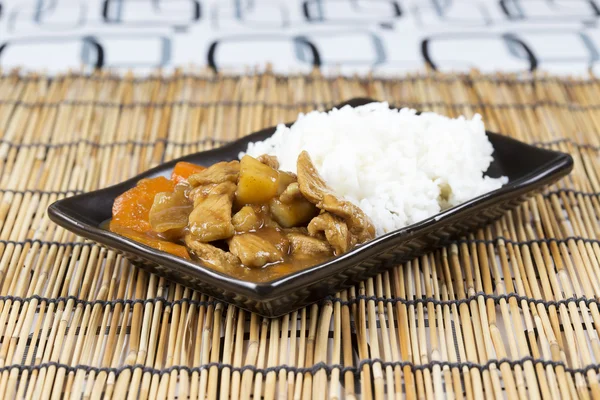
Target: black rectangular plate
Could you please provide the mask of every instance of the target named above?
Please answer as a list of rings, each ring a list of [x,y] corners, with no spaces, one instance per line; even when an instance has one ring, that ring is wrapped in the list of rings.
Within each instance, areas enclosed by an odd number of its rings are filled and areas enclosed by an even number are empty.
[[[503,213],[518,206],[530,195],[569,173],[574,165],[571,155],[535,147],[498,134],[486,132],[494,148],[494,160],[486,174],[493,177],[508,176],[509,182],[499,189],[473,199],[420,222],[377,238],[332,260],[266,283],[255,283],[237,279],[204,266],[146,246],[101,228],[101,223],[111,217],[114,198],[136,185],[139,179],[160,176],[169,176],[177,161],[186,161],[206,166],[217,162],[237,159],[239,151],[246,151],[248,143],[265,139],[275,133],[273,127],[252,134],[220,148],[190,155],[163,164],[117,185],[60,200],[51,205],[48,210],[51,220],[70,231],[120,252],[141,268],[224,301],[267,317],[276,317],[305,306],[375,275],[400,263],[410,260],[447,241],[501,217]],[[347,104],[355,107],[375,101],[371,99],[357,98],[338,105],[337,109]]]

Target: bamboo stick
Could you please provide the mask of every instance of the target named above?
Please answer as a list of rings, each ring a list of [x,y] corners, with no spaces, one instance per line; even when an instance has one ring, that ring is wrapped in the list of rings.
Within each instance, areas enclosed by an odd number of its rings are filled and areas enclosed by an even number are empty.
[[[600,358],[600,198],[600,121],[597,100],[600,83],[594,76],[585,79],[534,74],[449,74],[425,71],[393,78],[327,76],[316,70],[309,75],[281,76],[269,71],[230,77],[192,68],[140,78],[106,72],[88,76],[72,72],[51,79],[43,74],[0,74],[0,388],[6,398],[226,398],[428,398],[600,398],[597,364]],[[50,223],[45,210],[52,202],[79,191],[88,191],[124,180],[163,161],[208,148],[271,125],[294,120],[298,113],[326,107],[356,96],[368,96],[452,116],[481,114],[488,129],[571,154],[575,162],[574,173],[496,222],[466,236],[463,241],[425,255],[336,294],[331,299],[274,320],[266,320],[140,270],[122,258]],[[316,365],[329,367],[309,372]]]

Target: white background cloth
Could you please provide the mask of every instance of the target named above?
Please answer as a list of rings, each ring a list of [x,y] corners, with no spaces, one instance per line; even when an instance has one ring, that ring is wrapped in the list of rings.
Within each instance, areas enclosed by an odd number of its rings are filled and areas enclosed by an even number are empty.
[[[155,68],[211,64],[218,69],[240,71],[245,65],[264,67],[266,62],[271,62],[276,72],[308,72],[316,64],[320,64],[326,73],[397,73],[420,69],[428,60],[441,71],[464,71],[474,67],[484,71],[521,71],[536,68],[560,74],[586,74],[589,69],[597,70],[600,55],[599,4],[594,0],[211,0],[0,0],[0,65],[4,70],[19,66],[29,70],[63,71],[68,68],[95,67],[144,73]]]

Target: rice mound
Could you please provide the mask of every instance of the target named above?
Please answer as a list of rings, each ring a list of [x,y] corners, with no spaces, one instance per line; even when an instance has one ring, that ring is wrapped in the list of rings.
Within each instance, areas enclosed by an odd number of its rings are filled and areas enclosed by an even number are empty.
[[[265,154],[277,156],[282,170],[296,172],[296,164],[299,153],[304,150],[308,152],[318,171],[333,191],[361,208],[371,218],[379,236],[430,217],[446,209],[498,188],[508,181],[506,177],[495,179],[483,175],[492,161],[493,148],[486,135],[481,116],[476,114],[471,121],[462,117],[454,119],[429,112],[417,115],[414,109],[390,109],[386,102],[369,104],[354,108],[347,106],[327,112],[314,111],[307,114],[300,114],[296,122],[289,128],[281,124],[269,139],[249,144],[246,153],[240,153],[239,158],[246,154],[256,157]]]

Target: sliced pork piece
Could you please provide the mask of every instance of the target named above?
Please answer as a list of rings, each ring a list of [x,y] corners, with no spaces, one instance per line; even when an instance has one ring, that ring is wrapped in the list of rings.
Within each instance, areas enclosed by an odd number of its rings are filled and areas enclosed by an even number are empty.
[[[285,190],[280,194],[279,199],[282,203],[290,203],[294,201],[295,200],[304,198],[300,190],[299,185],[297,182],[292,182],[294,183],[289,184]]]
[[[276,156],[269,155],[265,154],[263,154],[257,158],[257,160],[266,165],[267,165],[276,170],[278,170],[280,165],[278,160]]]
[[[331,193],[325,182],[319,174],[314,166],[310,157],[306,151],[302,151],[298,157],[297,164],[297,178],[300,191],[304,197],[314,204],[318,206],[326,193]]]
[[[149,212],[149,222],[153,231],[160,233],[175,230],[181,230],[187,226],[189,216],[193,209],[193,203],[185,196],[186,186],[178,184],[173,192],[164,192],[156,194],[151,208]]]
[[[237,233],[243,233],[252,231],[256,231],[262,227],[264,223],[262,216],[256,211],[254,207],[250,206],[243,206],[232,218],[232,223]]]
[[[244,233],[233,237],[229,241],[230,252],[238,257],[245,266],[253,268],[259,268],[269,263],[280,262],[284,260],[284,254],[274,244],[255,233]]]
[[[235,231],[231,221],[232,217],[232,203],[231,196],[227,194],[222,194],[218,195],[209,195],[198,204],[191,213],[189,219],[189,228],[190,232],[193,236],[193,238],[201,242],[209,242],[217,240],[226,239],[234,235]]]
[[[269,227],[264,227],[254,233],[272,244],[280,251],[286,256],[289,252],[289,242],[284,232],[277,228]]]
[[[356,239],[349,231],[347,224],[339,217],[327,212],[325,212],[312,219],[308,226],[308,231],[311,236],[317,236],[320,232],[324,233],[328,243],[332,246],[336,255],[344,254],[356,244]]]
[[[308,258],[318,258],[325,257],[329,255],[333,255],[333,248],[325,241],[297,232],[290,232],[286,234],[290,244],[290,252],[294,257],[303,259]]]
[[[188,179],[189,184],[194,187],[209,184],[216,184],[226,182],[230,182],[235,183],[238,179],[240,168],[240,162],[235,160],[228,162],[219,162],[198,173],[191,175]]]
[[[298,156],[297,168],[299,189],[303,196],[314,204],[319,208],[329,212],[343,219],[346,223],[352,235],[356,236],[355,243],[361,243],[375,238],[375,228],[371,221],[361,209],[350,202],[340,199],[333,194],[319,174],[306,151],[304,151]]]
[[[207,265],[216,269],[227,271],[237,267],[239,268],[241,265],[239,258],[232,254],[207,243],[203,243],[195,239],[192,235],[188,234],[185,238],[185,242],[187,247],[198,260]]]
[[[346,222],[351,233],[357,237],[357,243],[363,243],[374,238],[375,238],[375,227],[361,209],[349,201],[341,200],[331,194],[326,194],[321,204],[321,208],[344,219]]]
[[[219,195],[224,194],[229,196],[232,201],[233,201],[234,194],[236,189],[236,185],[231,182],[228,181],[220,183],[210,184],[203,185],[196,187],[190,191],[189,196],[193,201],[195,206],[196,206],[207,197],[210,195]]]

